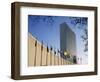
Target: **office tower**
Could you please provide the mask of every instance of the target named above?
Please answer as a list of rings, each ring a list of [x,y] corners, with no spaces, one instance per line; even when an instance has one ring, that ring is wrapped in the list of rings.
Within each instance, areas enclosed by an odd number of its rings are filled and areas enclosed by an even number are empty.
[[[65,23],[60,24],[60,45],[61,57],[67,60],[69,60],[75,63],[76,51],[76,35],[75,34],[68,25],[64,22]],[[74,62],[73,60],[74,58]]]

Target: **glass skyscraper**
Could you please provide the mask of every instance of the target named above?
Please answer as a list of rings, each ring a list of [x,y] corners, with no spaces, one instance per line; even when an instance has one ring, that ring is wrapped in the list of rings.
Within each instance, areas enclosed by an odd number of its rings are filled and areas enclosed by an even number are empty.
[[[76,35],[75,34],[68,25],[64,22],[65,23],[60,24],[60,45],[61,57],[74,63],[76,63]]]

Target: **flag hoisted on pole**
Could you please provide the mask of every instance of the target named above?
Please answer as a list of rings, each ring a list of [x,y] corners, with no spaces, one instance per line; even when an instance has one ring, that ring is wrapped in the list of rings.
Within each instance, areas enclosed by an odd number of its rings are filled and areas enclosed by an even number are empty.
[[[36,60],[37,48],[37,39],[36,37],[35,44],[35,57],[34,62],[34,66],[36,66]]]
[[[47,48],[46,60],[46,67],[48,64],[48,54],[49,50],[48,45],[47,43],[47,47],[46,50]]]
[[[43,46],[43,42],[42,40],[41,49],[41,60],[40,65],[42,65],[42,58]]]

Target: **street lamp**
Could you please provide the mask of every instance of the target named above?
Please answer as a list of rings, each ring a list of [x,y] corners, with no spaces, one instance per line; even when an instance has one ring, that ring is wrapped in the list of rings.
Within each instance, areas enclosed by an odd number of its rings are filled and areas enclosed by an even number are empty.
[[[69,54],[65,51],[64,54],[66,56]]]

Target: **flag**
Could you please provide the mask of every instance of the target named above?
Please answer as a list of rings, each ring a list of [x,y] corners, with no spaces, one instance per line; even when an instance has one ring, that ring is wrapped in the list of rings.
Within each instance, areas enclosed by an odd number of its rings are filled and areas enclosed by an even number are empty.
[[[60,53],[60,50],[58,48],[58,53]]]
[[[54,51],[54,54],[56,54],[56,51]]]
[[[49,49],[47,44],[47,52],[49,52]]]
[[[42,51],[43,49],[43,42],[42,40],[41,49]]]
[[[37,39],[35,42],[35,48],[37,45]]]
[[[50,49],[52,52],[52,45]]]

